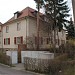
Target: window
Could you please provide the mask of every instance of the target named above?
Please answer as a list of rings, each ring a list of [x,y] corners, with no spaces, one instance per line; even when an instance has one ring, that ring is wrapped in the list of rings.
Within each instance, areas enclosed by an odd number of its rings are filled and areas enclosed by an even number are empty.
[[[46,44],[49,44],[50,40],[50,38],[46,38]]]
[[[0,40],[0,45],[1,43],[1,38]]]
[[[21,28],[20,22],[18,23],[17,24],[17,30],[18,32]]]
[[[10,45],[10,38],[4,38],[4,45]]]
[[[23,44],[23,37],[14,37],[14,44]]]
[[[41,37],[41,44],[43,44],[43,37]]]
[[[0,38],[1,36],[1,31],[0,33]]]
[[[16,39],[17,44],[21,44],[21,37],[17,37],[17,41]]]
[[[43,37],[39,37],[39,44],[41,44],[42,46],[43,42]],[[37,45],[37,37],[35,35],[35,45]]]
[[[6,32],[7,34],[9,30],[9,26],[6,26]]]

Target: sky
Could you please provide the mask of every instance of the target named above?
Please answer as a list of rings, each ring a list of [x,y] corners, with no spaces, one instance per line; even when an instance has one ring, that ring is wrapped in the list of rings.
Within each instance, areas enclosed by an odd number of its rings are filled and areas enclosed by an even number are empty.
[[[36,9],[36,5],[34,1],[35,0],[0,0],[0,22],[4,23],[10,19],[10,18],[14,16],[14,14],[16,11],[20,11],[29,6],[30,7],[34,9]],[[69,3],[70,9],[71,9],[70,14],[72,14],[72,9],[70,8],[72,8],[71,4],[71,0],[68,0],[68,5]]]
[[[72,4],[72,0],[66,0],[68,1],[68,5],[70,10],[69,14],[70,14],[73,20],[74,20],[73,17],[73,13]]]

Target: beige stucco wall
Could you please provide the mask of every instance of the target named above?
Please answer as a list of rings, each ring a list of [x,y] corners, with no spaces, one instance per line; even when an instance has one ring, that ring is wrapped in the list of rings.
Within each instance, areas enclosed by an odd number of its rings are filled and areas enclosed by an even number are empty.
[[[29,36],[36,36],[37,31],[35,30],[37,29],[36,26],[37,28],[36,23],[36,19],[33,18],[29,18]]]
[[[40,21],[39,32],[39,36],[42,37],[43,37],[43,45],[40,45],[40,47],[44,48],[48,46],[46,43],[46,38],[50,37],[48,36],[52,34],[48,33],[48,27],[50,26],[44,23],[46,22]],[[37,32],[36,19],[30,18],[29,19],[29,35],[31,36],[35,35],[33,36],[37,36]],[[66,34],[64,30],[60,31],[62,32],[58,32],[58,36],[56,34],[56,38],[57,40],[59,35],[60,42],[60,46],[62,42],[61,43],[61,39],[62,41],[63,39],[66,44]],[[53,36],[54,36],[54,32],[53,31]],[[54,37],[52,38],[54,41]]]
[[[46,42],[48,41],[45,39],[49,37],[48,32],[48,26],[44,23],[46,22],[40,21],[39,30],[39,37],[42,37],[43,39],[43,44],[40,44],[40,38],[39,40],[39,44],[40,48],[46,48]],[[37,22],[35,18],[29,18],[29,36],[35,37],[36,36],[37,38]],[[35,49],[35,42],[33,42],[34,46]],[[35,40],[34,37],[33,39]]]
[[[33,35],[37,36],[37,24],[36,19],[32,18],[29,18],[29,36],[33,36]],[[48,37],[48,26],[43,23],[45,22],[40,21],[39,30],[39,36],[42,37]]]
[[[1,24],[0,26],[0,30],[2,30]]]
[[[26,34],[27,34],[27,37],[30,37],[37,36],[37,30],[36,19],[34,18],[28,17],[28,18],[23,20],[12,23],[4,26],[3,29],[3,48],[18,48],[18,45],[15,45],[14,42],[14,37],[18,37],[23,36],[24,44],[26,39]],[[40,28],[40,32],[39,30],[40,35],[39,33],[40,37],[48,38],[46,37],[48,37],[48,33],[47,29],[48,31],[48,26],[44,25],[43,21],[42,23],[41,21]],[[10,38],[10,45],[4,45],[4,38]],[[17,23],[20,22],[21,22],[21,30],[19,31],[17,31]],[[9,26],[9,31],[7,34],[6,31],[6,26]],[[47,41],[45,40],[46,41],[42,43],[47,44],[45,42]],[[26,32],[27,32],[27,33],[26,33]]]
[[[14,42],[14,37],[18,37],[23,36],[23,40],[27,39],[26,38],[26,31],[27,31],[27,35],[29,35],[28,31],[29,33],[28,29],[28,24],[29,26],[28,22],[28,18],[27,21],[25,18],[24,20],[18,21],[11,24],[5,25],[3,28],[3,48],[17,48],[18,45],[15,45]],[[10,45],[4,45],[4,38],[10,38]],[[20,22],[21,24],[21,30],[19,31],[17,31],[17,23]],[[6,31],[6,26],[9,26],[9,32],[7,34]],[[27,28],[27,30],[25,29]],[[26,22],[27,22],[27,23],[26,24]],[[26,27],[26,26],[27,26],[27,27]]]
[[[58,32],[59,38],[61,40],[64,40],[65,44],[66,42],[66,34],[65,30],[60,31],[62,32]],[[60,46],[62,43],[60,40]]]
[[[66,34],[65,30],[61,30],[59,33],[56,29],[56,40],[60,39],[59,40],[59,45],[63,44],[62,43],[62,39],[63,40],[65,45],[66,41]],[[53,36],[52,40],[54,40],[54,30],[53,33],[52,31],[53,35],[52,38]],[[57,43],[56,45],[58,46]],[[58,33],[58,34],[57,35],[57,33]],[[54,44],[54,41],[53,42]]]
[[[35,36],[33,37],[37,36],[37,28],[36,19],[35,18],[27,17],[28,18],[18,21],[17,21],[13,23],[3,26],[3,48],[18,48],[18,45],[15,45],[14,42],[14,37],[18,37],[23,36],[23,40],[25,44],[26,42],[25,43],[26,37],[27,34],[27,37],[31,37]],[[46,40],[47,42],[46,38],[49,37],[48,32],[48,25],[47,25],[43,22],[41,20],[40,25],[39,29],[40,28],[39,32],[40,34],[39,33],[40,37],[43,37],[43,45],[39,46],[42,47],[46,47]],[[63,33],[65,34],[62,35],[62,32],[57,33],[59,34],[59,39],[61,40],[65,40],[66,42],[66,35],[64,31]],[[4,38],[10,38],[10,45],[4,45]],[[21,24],[21,30],[19,31],[17,31],[17,23],[20,22]],[[9,26],[9,31],[7,34],[6,31],[6,26]],[[32,37],[32,39],[33,39],[33,38]],[[28,45],[27,44],[27,46],[28,46]],[[35,45],[34,44],[34,46],[35,46]]]

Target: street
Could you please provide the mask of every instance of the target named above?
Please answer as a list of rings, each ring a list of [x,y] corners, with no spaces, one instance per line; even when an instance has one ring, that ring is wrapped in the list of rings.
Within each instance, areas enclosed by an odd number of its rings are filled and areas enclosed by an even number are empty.
[[[10,67],[8,67],[0,64],[0,75],[37,75],[34,73],[29,72],[18,70],[13,69]]]

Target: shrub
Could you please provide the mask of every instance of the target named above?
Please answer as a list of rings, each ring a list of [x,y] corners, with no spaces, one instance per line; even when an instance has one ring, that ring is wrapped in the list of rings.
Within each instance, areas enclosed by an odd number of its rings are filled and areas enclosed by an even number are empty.
[[[59,75],[60,70],[61,71],[64,71],[70,68],[70,67],[73,68],[75,64],[75,60],[68,60],[68,55],[66,54],[62,54],[64,55],[61,55],[57,57],[56,58],[51,60],[50,63],[48,70],[49,75]],[[64,74],[63,73],[63,75],[64,75]],[[68,75],[68,74],[67,73],[67,75]]]
[[[0,63],[1,63],[5,64],[10,65],[10,57],[5,54],[6,53],[0,52]]]

